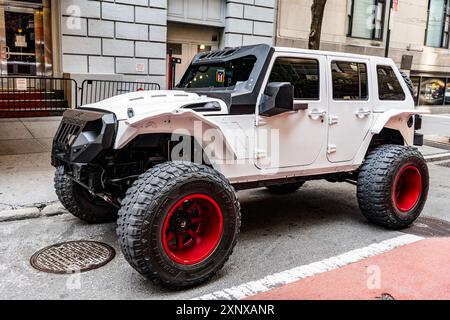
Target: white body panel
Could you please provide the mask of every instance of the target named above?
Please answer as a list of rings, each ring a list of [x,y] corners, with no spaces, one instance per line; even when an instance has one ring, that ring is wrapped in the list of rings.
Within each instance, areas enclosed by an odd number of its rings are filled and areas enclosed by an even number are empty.
[[[203,145],[214,145],[215,150],[220,150],[224,152],[216,152],[211,160],[215,169],[221,172],[233,183],[238,183],[352,171],[357,170],[362,163],[374,135],[378,134],[385,128],[398,130],[403,136],[407,145],[413,145],[414,129],[407,126],[407,122],[411,115],[425,113],[416,111],[412,97],[408,93],[405,101],[379,101],[378,96],[377,65],[389,65],[396,71],[397,77],[401,80],[401,76],[392,60],[384,58],[286,48],[276,48],[262,88],[266,87],[272,66],[277,57],[313,58],[319,60],[320,72],[320,101],[300,101],[309,105],[308,110],[286,113],[269,118],[258,115],[258,104],[265,89],[262,89],[253,115],[229,115],[227,106],[223,101],[180,91],[160,91],[131,93],[103,101],[86,107],[114,112],[119,120],[119,128],[114,148],[122,149],[138,135],[157,133],[180,133],[192,136]],[[333,101],[330,62],[333,60],[367,63],[369,84],[369,99],[365,101]],[[221,104],[220,111],[199,113],[189,109],[183,109],[187,104],[214,102]],[[279,150],[273,151],[261,137],[265,135],[265,129],[278,131],[280,144]],[[216,140],[212,143],[205,131],[214,129],[221,134],[223,141]],[[400,81],[405,93],[409,90],[404,81]],[[134,116],[130,118],[128,114],[129,108],[133,108]],[[323,113],[318,117],[312,116],[316,113]]]

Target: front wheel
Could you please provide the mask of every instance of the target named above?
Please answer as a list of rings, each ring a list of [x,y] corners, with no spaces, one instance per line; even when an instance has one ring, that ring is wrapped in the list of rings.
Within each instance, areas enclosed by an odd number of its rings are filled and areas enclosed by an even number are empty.
[[[236,243],[241,221],[240,208],[235,191],[226,178],[218,172],[206,166],[183,162],[169,162],[153,168],[139,178],[128,192],[119,215],[117,231],[120,245],[126,259],[138,272],[156,283],[175,289],[191,287],[207,281],[223,267],[231,254]]]
[[[92,195],[84,188],[66,176],[64,171],[64,167],[58,167],[55,172],[54,183],[55,190],[59,200],[66,209],[74,216],[90,224],[107,223],[116,221],[118,209],[98,197]]]
[[[367,158],[360,171],[358,183],[358,199],[361,210],[365,217],[376,224],[393,229],[401,229],[410,226],[421,214],[427,200],[429,187],[429,173],[427,165],[421,153],[415,148],[393,145],[384,145],[372,151]]]

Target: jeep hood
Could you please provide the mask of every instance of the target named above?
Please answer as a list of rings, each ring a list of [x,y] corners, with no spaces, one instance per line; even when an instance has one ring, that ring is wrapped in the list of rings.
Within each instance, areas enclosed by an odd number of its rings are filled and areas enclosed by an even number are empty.
[[[209,102],[214,102],[220,106],[220,110],[214,111],[210,110],[204,113],[211,114],[228,114],[228,109],[225,103],[221,100],[182,91],[166,91],[160,90],[158,91],[142,91],[129,93],[117,96],[92,104],[82,106],[81,109],[85,109],[107,111],[115,114],[118,120],[125,120],[130,119],[129,113],[133,113],[132,117],[143,116],[145,115],[152,116],[162,113],[170,112],[184,108],[189,109],[189,106],[205,104]]]

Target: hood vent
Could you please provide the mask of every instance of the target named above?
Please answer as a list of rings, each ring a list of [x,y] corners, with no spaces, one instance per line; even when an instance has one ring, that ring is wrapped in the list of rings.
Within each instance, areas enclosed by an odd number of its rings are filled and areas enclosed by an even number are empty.
[[[197,112],[217,112],[222,110],[220,105],[218,102],[214,101],[211,102],[203,103],[190,104],[182,107],[182,109],[189,109],[193,110]]]

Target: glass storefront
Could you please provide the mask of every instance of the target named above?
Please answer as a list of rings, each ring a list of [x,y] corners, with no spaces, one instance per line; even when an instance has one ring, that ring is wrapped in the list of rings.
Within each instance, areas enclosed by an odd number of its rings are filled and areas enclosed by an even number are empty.
[[[15,76],[52,76],[52,55],[51,24],[50,1],[47,0],[35,1],[0,1],[0,75]]]
[[[450,78],[440,77],[414,76],[412,76],[411,79],[414,85],[414,97],[416,105],[423,106],[439,106],[450,105]]]

